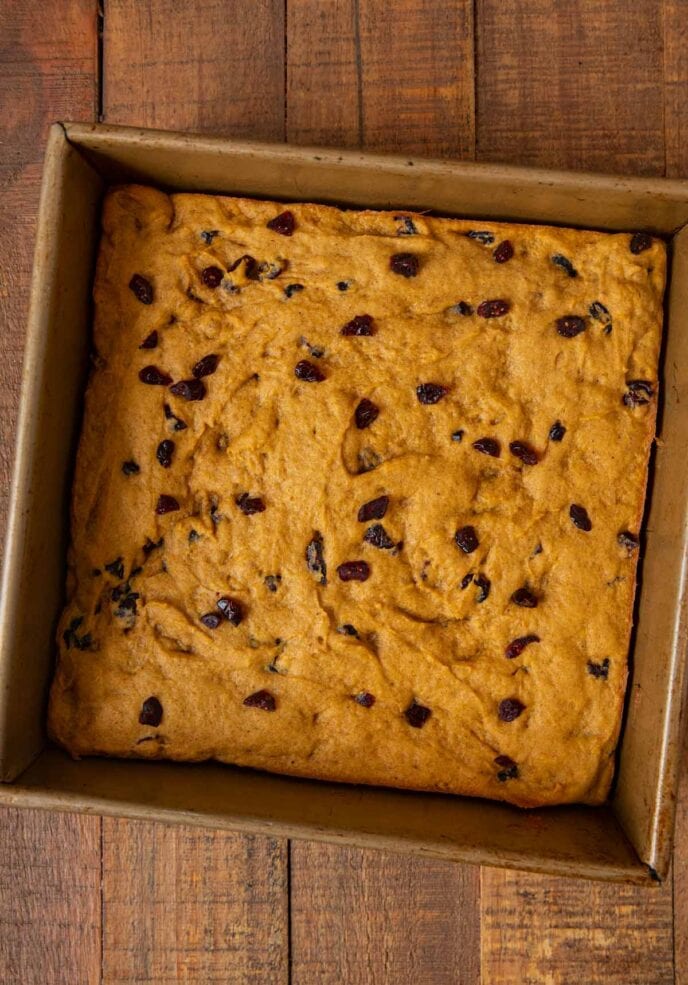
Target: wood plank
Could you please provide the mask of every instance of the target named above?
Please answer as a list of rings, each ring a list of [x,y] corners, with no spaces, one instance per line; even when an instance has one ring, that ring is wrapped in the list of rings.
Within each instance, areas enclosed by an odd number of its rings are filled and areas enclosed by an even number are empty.
[[[136,982],[151,985],[171,985],[177,981],[245,985],[263,981],[281,985],[288,981],[288,922],[286,842],[183,827],[166,827],[159,824],[103,819],[103,984]]]
[[[472,158],[474,150],[473,24],[471,3],[461,0],[445,0],[441,5],[431,0],[408,0],[402,9],[373,0],[301,0],[288,6],[287,35],[287,137],[290,141],[364,147],[388,152]]]
[[[573,0],[553,3],[549,0],[531,0],[527,3],[506,3],[502,0],[476,0],[477,70],[477,153],[478,159],[532,165],[661,175],[664,171],[664,138],[662,5],[654,0]],[[685,6],[677,0],[677,9],[681,9],[685,21]]]
[[[479,928],[476,903],[477,868],[367,850],[344,849],[328,845],[295,842],[291,844],[292,981],[293,985],[380,985],[421,982],[425,985],[477,985],[479,978]]]
[[[100,981],[100,819],[74,815],[5,809],[0,814],[0,985],[64,982],[97,985]]]
[[[674,932],[674,941],[675,985],[688,985],[688,732],[684,743],[683,766],[678,795],[673,866]]]
[[[685,0],[664,0],[663,6],[664,26],[664,116],[666,164],[666,173],[668,177],[688,177],[688,20]]]
[[[192,4],[179,0],[108,0],[106,7],[103,58],[104,69],[103,118],[106,122],[222,134],[231,138],[284,139],[284,4],[275,0],[255,0],[248,6],[229,5],[222,0],[204,0],[203,4]]]

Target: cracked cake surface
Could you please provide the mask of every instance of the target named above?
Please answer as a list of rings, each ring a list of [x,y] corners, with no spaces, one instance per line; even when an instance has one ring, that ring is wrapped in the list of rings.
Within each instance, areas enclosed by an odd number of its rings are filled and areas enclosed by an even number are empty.
[[[606,799],[622,714],[649,452],[655,427],[666,247],[648,234],[599,232],[188,194],[169,195],[144,186],[122,186],[107,194],[95,284],[94,354],[75,473],[66,607],[58,629],[59,656],[49,707],[49,734],[73,754],[220,761],[310,777],[484,796],[527,806]]]

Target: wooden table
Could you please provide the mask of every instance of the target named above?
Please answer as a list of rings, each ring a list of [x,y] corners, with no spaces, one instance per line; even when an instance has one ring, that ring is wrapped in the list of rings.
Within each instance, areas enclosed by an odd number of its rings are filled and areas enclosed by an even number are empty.
[[[371,148],[411,154],[688,177],[688,6],[686,0],[289,0],[65,0],[41,5],[30,0],[0,0],[0,307],[4,356],[0,361],[0,511],[4,507],[12,453],[36,209],[46,126],[55,119],[95,120],[273,140]],[[548,985],[687,985],[688,974],[688,794],[679,809],[676,861],[672,878],[658,888],[616,887],[418,860],[376,852],[106,819],[7,810],[0,813],[0,983],[4,985],[179,982],[284,985]]]

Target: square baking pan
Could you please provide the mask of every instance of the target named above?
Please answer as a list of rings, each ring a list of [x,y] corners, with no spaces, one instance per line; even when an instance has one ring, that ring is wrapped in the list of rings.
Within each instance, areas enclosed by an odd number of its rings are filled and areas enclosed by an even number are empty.
[[[666,876],[671,857],[688,619],[688,181],[614,177],[368,155],[356,152],[301,148],[89,124],[54,124],[45,159],[27,337],[17,444],[0,608],[0,804],[99,813],[392,849],[432,857],[614,881],[651,882]],[[210,763],[195,765],[90,759],[76,762],[45,741],[45,702],[54,662],[54,630],[63,599],[71,478],[90,348],[91,289],[103,191],[109,183],[137,181],[173,190],[201,191],[365,207],[431,209],[440,214],[554,224],[606,230],[649,230],[668,239],[670,258],[661,385],[660,432],[654,453],[626,711],[613,796],[604,807],[577,806],[525,811],[491,801],[308,781]]]

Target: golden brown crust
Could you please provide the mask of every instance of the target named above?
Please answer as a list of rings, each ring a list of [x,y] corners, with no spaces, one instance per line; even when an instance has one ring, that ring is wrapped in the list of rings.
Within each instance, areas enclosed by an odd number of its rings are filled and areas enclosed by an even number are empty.
[[[127,185],[107,196],[95,289],[97,365],[90,381],[74,486],[68,605],[59,627],[60,658],[50,700],[49,731],[71,753],[223,761],[303,776],[486,796],[524,805],[604,801],[611,779],[625,686],[637,553],[617,541],[621,531],[639,532],[654,422],[665,266],[664,246],[602,233],[263,202],[196,195],[167,195],[149,188]],[[152,365],[175,381],[193,381],[192,367],[208,355],[202,400],[141,382],[139,372]],[[381,495],[389,497],[385,517],[358,522],[358,508]],[[367,580],[341,580],[337,568],[350,561],[366,561]],[[216,602],[225,596],[241,602],[240,624],[222,618]],[[512,594],[525,586],[538,598],[535,609],[513,604]],[[500,442],[499,458],[477,451],[473,443],[486,437]],[[486,300],[506,300],[507,313],[484,318]],[[508,658],[507,644],[530,634],[539,637]],[[267,225],[287,209],[295,219],[295,229]],[[178,511],[156,514],[160,495],[174,497]],[[566,426],[562,441],[548,436],[556,421]],[[185,393],[201,396],[198,380]]]

